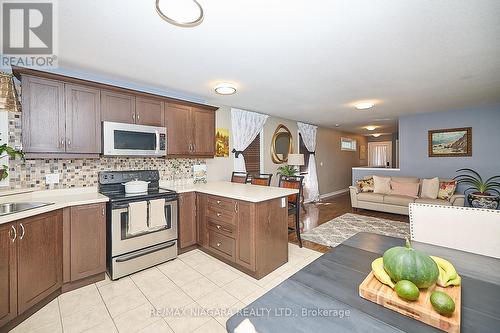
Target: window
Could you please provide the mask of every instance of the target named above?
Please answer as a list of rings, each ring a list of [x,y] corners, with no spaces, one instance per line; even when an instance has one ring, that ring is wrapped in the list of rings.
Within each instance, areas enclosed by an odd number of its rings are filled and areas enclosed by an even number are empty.
[[[304,172],[304,173],[308,172],[308,168],[309,158],[310,153],[307,149],[302,138],[301,134],[299,132],[299,153],[304,155],[304,165],[302,166],[300,166],[300,172]]]
[[[260,173],[260,133],[248,147],[244,150],[243,155],[245,159],[245,165],[246,169],[249,174],[256,174]]]
[[[341,140],[341,150],[346,151],[356,151],[357,149],[357,141],[353,139],[349,138],[346,138],[342,137]]]

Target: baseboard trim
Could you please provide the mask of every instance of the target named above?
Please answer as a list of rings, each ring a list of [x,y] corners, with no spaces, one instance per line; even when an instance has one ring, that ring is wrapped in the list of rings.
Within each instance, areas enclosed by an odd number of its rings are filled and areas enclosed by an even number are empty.
[[[348,192],[349,192],[349,188],[345,188],[347,189],[343,189],[328,193],[322,194],[320,196],[320,200],[335,196]],[[305,200],[304,203],[310,203],[313,201],[309,199],[310,200]]]

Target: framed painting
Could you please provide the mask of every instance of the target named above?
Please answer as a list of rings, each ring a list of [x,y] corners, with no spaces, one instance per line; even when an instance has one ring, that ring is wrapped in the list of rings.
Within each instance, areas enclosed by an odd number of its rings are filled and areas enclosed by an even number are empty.
[[[472,156],[472,130],[471,126],[466,128],[458,128],[434,130],[428,130],[428,147],[429,157],[457,157]]]
[[[216,143],[215,142],[216,148],[216,157],[228,157],[229,155],[229,130],[225,128],[217,128],[215,137]]]
[[[359,159],[362,160],[366,160],[367,158],[367,149],[366,145],[360,145],[359,148],[360,148],[359,151]]]

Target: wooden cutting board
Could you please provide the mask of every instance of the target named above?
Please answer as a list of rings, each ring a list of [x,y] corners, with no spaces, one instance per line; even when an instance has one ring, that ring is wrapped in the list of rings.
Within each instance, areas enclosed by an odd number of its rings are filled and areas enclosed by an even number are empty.
[[[397,312],[447,332],[460,333],[461,299],[461,286],[456,286],[443,288],[436,285],[427,289],[421,289],[419,297],[416,301],[407,301],[400,298],[393,289],[377,280],[373,273],[371,272],[359,286],[359,294],[361,297],[383,306]],[[455,301],[455,311],[451,317],[442,316],[434,310],[430,302],[430,295],[436,290],[445,292]]]

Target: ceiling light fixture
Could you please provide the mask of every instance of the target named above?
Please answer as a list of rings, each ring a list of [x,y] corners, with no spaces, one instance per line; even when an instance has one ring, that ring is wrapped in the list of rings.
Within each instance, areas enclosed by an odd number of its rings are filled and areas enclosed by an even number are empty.
[[[379,133],[375,133],[377,134],[372,134],[373,137],[378,137],[382,134]]]
[[[235,94],[237,90],[235,86],[233,84],[225,82],[224,82],[216,85],[214,89],[217,94],[224,95],[230,95]]]
[[[177,5],[176,9],[180,12],[184,11],[179,18],[173,18],[164,14],[160,7],[160,0],[156,0],[156,5],[155,3],[156,10],[159,16],[164,20],[171,24],[181,27],[193,27],[199,25],[203,21],[204,17],[204,13],[203,9],[197,0],[184,0],[184,3]],[[189,17],[192,13],[192,9],[187,8],[188,1],[193,1],[196,5],[199,13],[197,17]]]
[[[372,102],[360,102],[356,104],[355,103],[355,108],[359,110],[362,110],[372,108],[375,104]]]
[[[378,127],[374,126],[366,126],[368,127],[364,127],[369,131],[372,131],[376,129]]]

